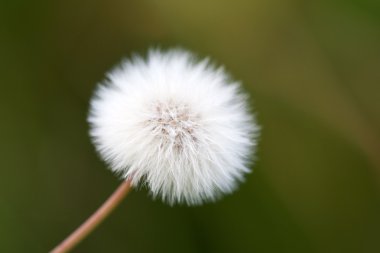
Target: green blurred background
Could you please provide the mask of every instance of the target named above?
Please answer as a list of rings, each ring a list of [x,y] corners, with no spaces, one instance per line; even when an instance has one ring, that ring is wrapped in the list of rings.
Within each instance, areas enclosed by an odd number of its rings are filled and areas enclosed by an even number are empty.
[[[89,140],[86,119],[89,100],[96,83],[102,80],[106,71],[133,52],[143,53],[151,46],[182,46],[196,52],[201,56],[209,56],[226,67],[251,95],[258,119],[263,128],[257,161],[253,172],[237,192],[216,203],[194,208],[181,206],[171,207],[151,199],[144,190],[133,192],[111,217],[77,248],[75,252],[293,252],[380,252],[380,1],[362,0],[318,0],[186,1],[164,0],[124,1],[120,0],[46,1],[0,0],[0,252],[47,252],[91,214],[120,183],[98,158]]]

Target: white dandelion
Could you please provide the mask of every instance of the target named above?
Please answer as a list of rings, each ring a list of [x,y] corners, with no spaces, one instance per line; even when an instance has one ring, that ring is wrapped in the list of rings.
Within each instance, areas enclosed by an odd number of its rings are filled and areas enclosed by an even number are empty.
[[[145,59],[138,56],[126,61],[108,73],[106,80],[99,85],[91,102],[90,114],[88,120],[91,126],[90,134],[98,152],[107,163],[110,169],[124,179],[129,180],[133,186],[146,185],[154,197],[160,197],[170,204],[185,202],[189,205],[195,205],[214,200],[223,194],[232,192],[243,178],[244,174],[251,170],[246,166],[254,151],[258,127],[248,109],[247,96],[241,92],[239,83],[235,81],[221,68],[216,68],[207,60],[198,61],[191,53],[181,50],[173,50],[167,51],[151,50]]]
[[[138,56],[124,62],[109,73],[106,80],[99,85],[91,102],[90,114],[88,118],[90,125],[90,134],[99,154],[108,164],[111,170],[120,175],[124,180],[112,195],[79,227],[50,252],[55,253],[65,253],[70,251],[92,232],[120,203],[130,190],[132,186],[136,187],[140,184],[146,185],[154,197],[160,197],[169,204],[184,203],[191,205],[201,204],[206,201],[213,201],[223,194],[232,192],[250,169],[246,166],[254,152],[259,127],[248,109],[247,96],[240,91],[240,84],[232,80],[222,68],[216,68],[206,60],[198,61],[191,53],[181,50],[164,51],[152,50],[148,53],[146,60]]]

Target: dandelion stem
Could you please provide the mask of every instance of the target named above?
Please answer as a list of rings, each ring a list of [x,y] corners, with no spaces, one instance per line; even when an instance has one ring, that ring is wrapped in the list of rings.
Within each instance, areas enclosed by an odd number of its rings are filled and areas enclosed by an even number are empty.
[[[115,209],[121,202],[129,192],[131,188],[131,184],[130,180],[125,180],[115,191],[92,216],[91,216],[79,227],[62,242],[51,251],[51,253],[63,253],[68,252],[71,250],[86,237]]]

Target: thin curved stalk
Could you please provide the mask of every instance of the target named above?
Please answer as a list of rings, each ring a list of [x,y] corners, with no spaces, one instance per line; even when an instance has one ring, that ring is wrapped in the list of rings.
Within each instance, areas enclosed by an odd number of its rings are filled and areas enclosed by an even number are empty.
[[[118,206],[128,193],[131,188],[131,183],[128,179],[122,183],[108,199],[104,202],[102,206],[79,227],[63,241],[52,250],[51,253],[63,253],[68,252],[71,250],[86,237]]]

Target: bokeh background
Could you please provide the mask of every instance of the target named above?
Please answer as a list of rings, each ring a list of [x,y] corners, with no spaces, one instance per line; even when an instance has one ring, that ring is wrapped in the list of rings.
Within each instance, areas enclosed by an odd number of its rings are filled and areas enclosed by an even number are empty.
[[[217,0],[191,1],[157,0],[128,1],[118,0],[48,1],[0,0],[0,252],[47,252],[92,213],[120,183],[98,158],[89,140],[86,119],[89,100],[96,83],[104,79],[104,73],[133,52],[143,53],[151,46],[182,46],[225,65],[235,78],[241,80],[252,98],[252,103],[263,129],[254,171],[237,192],[216,203],[194,208],[181,206],[171,207],[151,199],[145,190],[134,191],[112,215],[73,252],[235,252],[380,252],[380,2],[368,0]]]

